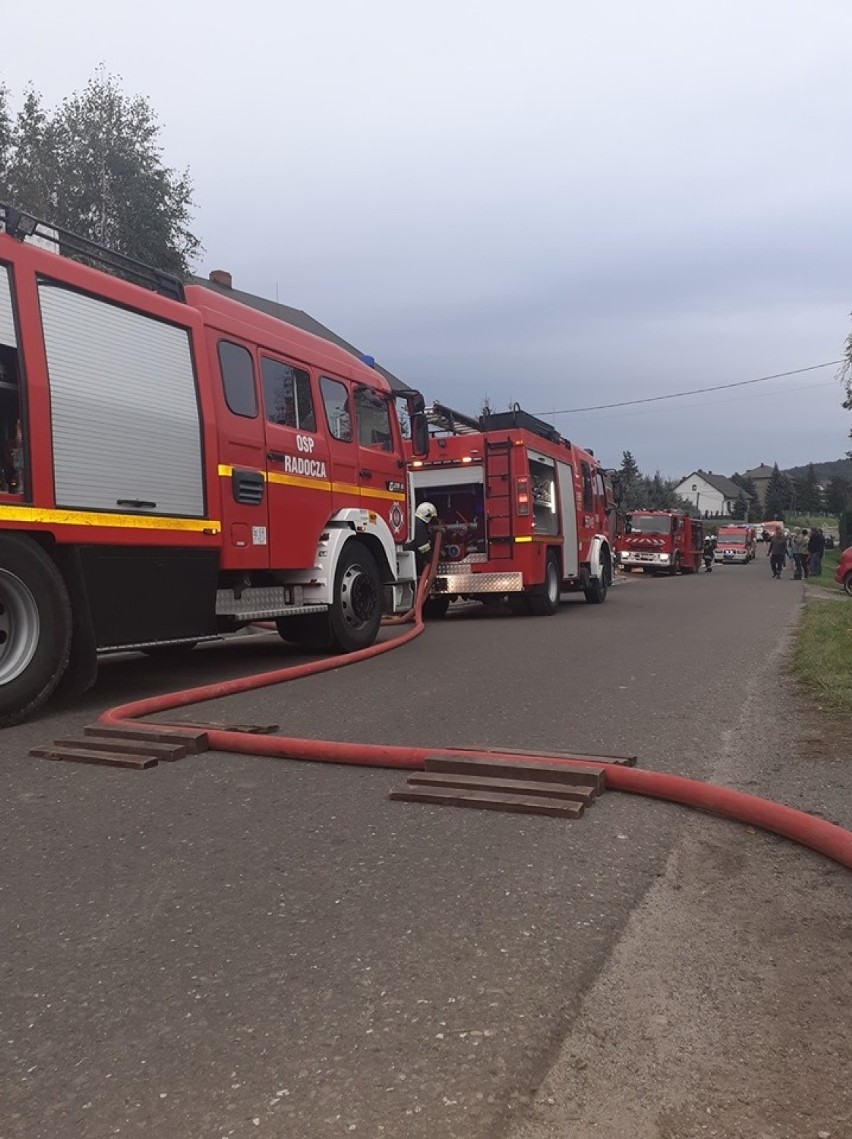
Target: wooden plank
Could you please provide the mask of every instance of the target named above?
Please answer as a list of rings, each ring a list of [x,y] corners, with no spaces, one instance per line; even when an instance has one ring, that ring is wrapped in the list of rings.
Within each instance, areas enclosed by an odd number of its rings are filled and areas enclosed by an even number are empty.
[[[496,758],[477,758],[461,754],[436,756],[432,755],[425,758],[425,770],[464,774],[492,776],[501,778],[528,779],[535,782],[554,782],[592,786],[600,793],[605,787],[605,775],[602,768],[537,763],[533,761]]]
[[[116,740],[129,740],[180,744],[186,747],[188,753],[197,754],[208,750],[209,745],[206,731],[178,730],[168,727],[137,728],[98,724],[92,724],[84,728],[84,735],[108,738]]]
[[[526,813],[571,818],[579,818],[584,810],[584,803],[562,800],[501,794],[482,791],[469,791],[440,787],[417,787],[407,785],[390,791],[391,800],[411,802],[423,802],[437,805],[456,806],[514,813]]]
[[[145,769],[157,766],[159,760],[152,756],[133,755],[90,750],[79,747],[58,747],[53,744],[31,749],[30,755],[51,760],[56,760],[134,769]]]
[[[637,755],[613,756],[607,756],[591,754],[583,754],[567,751],[543,751],[536,748],[535,755],[543,758],[566,759],[577,760],[583,762],[608,764],[620,766],[637,766]],[[529,757],[532,753],[528,750],[487,746],[473,747],[461,747],[456,749],[459,753],[466,754],[470,752]]]
[[[438,786],[465,789],[491,791],[510,794],[516,793],[525,796],[540,796],[581,802],[590,807],[598,793],[593,786],[571,785],[552,782],[547,783],[474,775],[457,775],[450,773],[427,771],[409,775],[408,780],[409,785]]]
[[[162,761],[171,762],[188,755],[186,745],[143,741],[120,740],[93,736],[79,740],[71,739],[59,739],[54,742],[54,747],[68,747],[80,749],[133,755],[152,756]]]
[[[187,727],[200,729],[208,732],[213,730],[222,731],[227,731],[250,734],[273,734],[279,730],[279,724],[264,724],[260,725],[246,724],[234,724],[226,722],[217,722],[197,723],[187,722]]]

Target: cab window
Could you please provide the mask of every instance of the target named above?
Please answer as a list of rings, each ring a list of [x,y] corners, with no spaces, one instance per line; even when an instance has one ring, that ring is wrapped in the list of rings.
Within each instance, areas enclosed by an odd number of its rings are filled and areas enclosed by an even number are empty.
[[[258,413],[257,398],[254,377],[254,367],[251,355],[244,346],[223,340],[218,343],[218,351],[225,401],[232,414],[247,418],[256,418]]]
[[[591,468],[587,462],[581,461],[581,468],[583,487],[583,509],[587,511],[593,510],[593,487],[591,473]]]
[[[355,401],[359,445],[367,447],[371,447],[386,451],[393,451],[393,440],[388,403],[367,387],[356,388]]]
[[[353,437],[352,426],[352,416],[348,390],[346,385],[339,381],[323,376],[320,380],[320,388],[327,421],[330,433],[337,440],[345,442],[351,442]]]
[[[263,356],[261,360],[261,374],[266,418],[270,423],[310,432],[316,432],[316,421],[309,372],[278,360]]]

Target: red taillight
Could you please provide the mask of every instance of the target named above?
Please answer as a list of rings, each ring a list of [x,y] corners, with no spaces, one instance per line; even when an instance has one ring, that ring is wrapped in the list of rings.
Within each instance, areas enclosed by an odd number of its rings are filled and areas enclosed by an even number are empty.
[[[529,479],[526,477],[518,477],[516,480],[516,510],[518,515],[528,515],[530,507],[529,490]]]

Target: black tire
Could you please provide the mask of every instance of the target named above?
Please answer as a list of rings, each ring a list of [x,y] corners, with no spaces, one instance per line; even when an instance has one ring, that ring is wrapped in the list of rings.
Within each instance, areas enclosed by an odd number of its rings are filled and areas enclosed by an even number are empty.
[[[141,650],[144,654],[156,659],[181,659],[194,649],[198,642],[196,641],[189,641],[180,643],[155,645],[147,646]]]
[[[555,554],[551,552],[547,554],[544,583],[529,591],[528,598],[529,610],[533,616],[547,616],[555,614],[559,607],[560,588],[561,584],[558,560]]]
[[[606,566],[602,564],[600,576],[591,579],[588,587],[584,589],[584,595],[587,602],[593,604],[602,604],[606,599],[608,592],[608,584],[607,579]]]
[[[374,643],[379,631],[382,615],[382,588],[380,576],[374,557],[362,542],[351,540],[343,547],[335,576],[334,596],[329,613],[329,621],[332,643],[344,653],[356,651]]]
[[[48,554],[31,537],[6,535],[0,536],[0,727],[10,726],[21,721],[45,703],[60,681],[68,661],[72,631],[71,605],[63,578]]]
[[[446,615],[448,611],[450,603],[450,597],[446,595],[438,595],[427,598],[423,604],[422,615],[425,620],[436,620],[443,619]]]
[[[852,596],[852,571],[851,571],[845,575],[843,582],[843,589],[847,595]]]
[[[629,573],[633,572],[634,567],[632,565],[622,564],[621,568],[625,572]]]

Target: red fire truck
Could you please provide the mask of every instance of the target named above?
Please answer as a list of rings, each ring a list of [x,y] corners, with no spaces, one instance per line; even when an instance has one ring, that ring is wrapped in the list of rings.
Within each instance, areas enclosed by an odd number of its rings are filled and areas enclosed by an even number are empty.
[[[191,286],[44,224],[8,206],[0,206],[0,725],[14,723],[45,701],[62,677],[78,692],[94,682],[98,653],[119,650],[170,651],[234,631],[257,619],[276,619],[283,640],[353,651],[375,640],[383,612],[405,611],[413,601],[414,555],[401,549],[409,528],[405,462],[394,393],[378,370],[339,346],[196,284]],[[415,451],[428,452],[428,430],[419,393],[405,392]],[[27,240],[39,236],[57,239],[62,256]]]
[[[561,592],[582,589],[588,602],[603,603],[612,580],[615,509],[608,472],[603,471],[593,454],[572,445],[547,424],[520,409],[473,418],[436,403],[427,408],[427,418],[435,433],[428,459],[414,459],[410,468],[415,501],[432,501],[444,528],[443,557],[426,614],[441,617],[455,597],[486,601],[505,595],[514,613],[548,615],[556,612]]]
[[[633,510],[625,515],[624,530],[617,543],[619,564],[628,572],[638,568],[647,573],[662,573],[674,576],[679,572],[696,574],[701,566],[704,535],[702,521],[679,511],[657,511]]]
[[[714,561],[721,564],[747,564],[756,557],[756,528],[748,524],[721,526],[717,534],[717,542]]]

